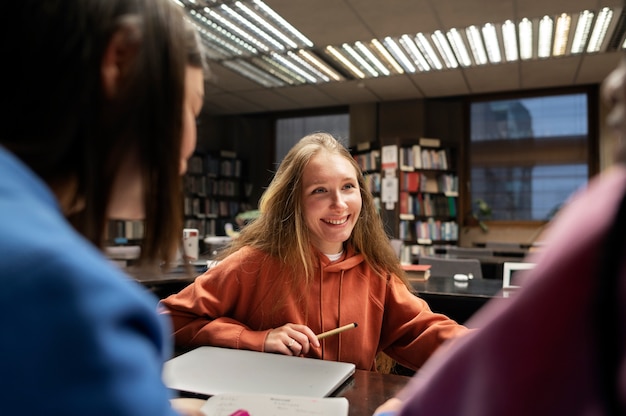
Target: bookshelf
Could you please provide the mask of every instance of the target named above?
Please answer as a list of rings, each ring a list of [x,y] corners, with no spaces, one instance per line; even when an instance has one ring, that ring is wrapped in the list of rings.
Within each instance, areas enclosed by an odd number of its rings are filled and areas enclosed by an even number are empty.
[[[387,184],[393,195],[383,195],[384,217],[388,231],[392,237],[403,241],[402,261],[409,264],[416,256],[433,254],[437,245],[456,245],[459,237],[458,212],[458,178],[455,167],[455,148],[444,144],[439,139],[427,138],[419,139],[399,139],[394,143],[382,147],[382,152],[387,155],[383,159],[382,165],[383,183]]]
[[[225,236],[224,224],[229,223],[234,223],[234,218],[238,213],[251,209],[249,198],[253,186],[247,181],[244,161],[237,157],[236,152],[224,151],[213,153],[196,153],[189,159],[188,170],[183,179],[185,228],[195,228],[199,230],[200,238],[208,236]]]
[[[381,155],[380,148],[377,144],[370,142],[364,142],[358,144],[351,152],[355,160],[360,167],[365,177],[366,187],[373,193],[375,204],[380,212],[381,177],[382,179],[381,164]]]

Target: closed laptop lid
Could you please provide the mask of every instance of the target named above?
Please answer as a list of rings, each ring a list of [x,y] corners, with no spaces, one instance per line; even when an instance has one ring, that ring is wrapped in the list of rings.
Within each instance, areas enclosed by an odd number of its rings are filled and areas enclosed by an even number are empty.
[[[200,347],[167,361],[164,366],[163,379],[167,387],[174,390],[209,396],[224,393],[251,393],[274,394],[315,397],[326,397],[332,393],[355,372],[355,364],[252,351],[204,346]]]

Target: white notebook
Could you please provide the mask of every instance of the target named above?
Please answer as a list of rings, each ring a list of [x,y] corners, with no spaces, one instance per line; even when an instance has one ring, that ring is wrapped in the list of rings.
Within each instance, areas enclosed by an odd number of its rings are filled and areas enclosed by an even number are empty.
[[[164,382],[170,389],[202,395],[211,396],[224,393],[241,393],[287,395],[319,398],[329,396],[355,372],[355,364],[252,351],[204,346],[200,347],[167,361],[164,366],[163,377]]]
[[[328,397],[320,398],[278,395],[240,394],[221,394],[210,397],[201,409],[202,413],[207,416],[231,416],[238,411],[245,411],[248,415],[259,416],[348,416],[349,406],[348,400],[344,397]]]

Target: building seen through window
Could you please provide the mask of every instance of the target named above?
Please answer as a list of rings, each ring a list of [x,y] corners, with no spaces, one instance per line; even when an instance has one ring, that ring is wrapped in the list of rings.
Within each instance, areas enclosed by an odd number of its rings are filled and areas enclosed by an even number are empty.
[[[492,208],[492,220],[549,220],[575,191],[587,183],[589,176],[589,136],[588,97],[587,93],[570,94],[489,101],[473,101],[470,106],[470,125],[471,133],[469,162],[470,170],[470,190],[472,203],[481,198]]]

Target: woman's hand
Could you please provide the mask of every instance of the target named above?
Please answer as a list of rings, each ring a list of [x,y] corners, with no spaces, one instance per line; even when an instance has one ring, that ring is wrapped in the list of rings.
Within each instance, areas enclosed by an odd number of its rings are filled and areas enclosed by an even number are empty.
[[[397,414],[401,407],[403,402],[395,397],[388,400],[376,409],[373,416],[392,416]]]
[[[316,336],[308,326],[297,324],[288,323],[269,332],[264,344],[264,351],[296,356],[307,354],[312,346],[318,348],[320,344]]]

